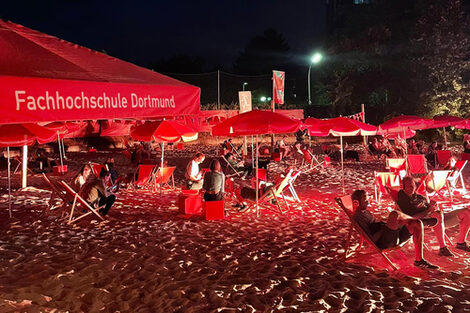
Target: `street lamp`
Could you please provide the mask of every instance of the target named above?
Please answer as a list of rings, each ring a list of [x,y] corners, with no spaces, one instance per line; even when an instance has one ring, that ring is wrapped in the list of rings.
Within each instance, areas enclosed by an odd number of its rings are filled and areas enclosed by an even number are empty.
[[[242,90],[245,91],[245,86],[249,85],[248,84],[248,82],[243,82],[242,86]]]
[[[261,98],[260,96],[260,101],[263,102],[264,102],[268,99],[264,96],[262,96]]]
[[[313,64],[317,64],[321,62],[323,58],[323,56],[321,53],[317,52],[311,57],[308,73],[308,104],[311,105],[311,81],[310,83],[311,75],[311,68]]]

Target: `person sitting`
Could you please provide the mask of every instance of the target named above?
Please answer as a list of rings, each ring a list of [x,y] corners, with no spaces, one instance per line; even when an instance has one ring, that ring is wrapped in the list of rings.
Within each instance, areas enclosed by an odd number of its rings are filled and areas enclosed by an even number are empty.
[[[245,179],[247,176],[252,174],[253,169],[251,164],[247,164],[242,160],[240,161],[236,159],[234,154],[233,153],[229,153],[225,155],[225,158],[232,168],[239,173],[242,173],[242,179]]]
[[[470,153],[470,135],[466,134],[464,136],[463,146],[464,150],[463,152],[466,153]]]
[[[397,246],[406,241],[411,237],[413,238],[415,253],[415,258],[414,265],[418,267],[430,269],[438,269],[439,267],[430,263],[423,258],[423,240],[424,234],[422,221],[415,220],[405,216],[399,212],[395,211],[390,212],[386,222],[377,220],[374,216],[368,209],[369,202],[367,193],[363,190],[355,190],[351,196],[353,203],[353,219],[364,231],[372,240],[379,249],[385,249]]]
[[[83,187],[82,196],[92,207],[100,207],[105,206],[98,211],[103,215],[107,215],[116,198],[114,194],[109,194],[106,190],[107,181],[110,179],[110,173],[103,167],[100,172],[99,177],[95,179],[88,183]]]
[[[283,136],[276,144],[276,148],[280,151],[277,152],[281,153],[284,158],[288,156],[290,154],[291,150],[289,145],[287,145],[287,136]]]
[[[186,180],[186,188],[190,190],[199,190],[202,188],[203,184],[203,171],[199,169],[199,164],[201,164],[205,159],[205,155],[202,153],[198,152],[188,164],[186,168],[185,176]]]
[[[71,186],[76,192],[80,193],[80,192],[90,176],[91,172],[91,168],[89,164],[84,164],[86,165],[83,165],[79,172],[73,177],[71,182]]]
[[[246,200],[256,201],[256,189],[250,187],[244,186],[234,191],[236,192],[235,193],[235,197],[237,201],[237,202],[234,206],[239,208],[240,213],[241,212],[245,211],[248,207],[247,206]],[[264,181],[260,182],[260,187],[258,190],[258,198],[259,198],[269,190],[269,189],[273,187],[273,184],[268,182],[262,182]]]
[[[372,140],[372,141],[368,146],[369,150],[372,155],[376,155],[379,159],[381,156],[382,152],[382,148],[380,143],[377,138],[374,137]]]
[[[416,193],[416,186],[412,177],[405,177],[403,180],[403,189],[399,191],[398,196],[397,204],[403,213],[416,219],[422,220],[425,226],[432,226],[438,242],[440,246],[439,255],[449,257],[454,255],[445,244],[444,237],[445,228],[451,227],[459,223],[459,236],[456,248],[470,253],[470,247],[466,241],[467,234],[470,227],[470,210],[467,208],[454,210],[447,213],[440,211],[435,201],[428,202],[426,198]]]
[[[435,141],[433,141],[426,151],[425,157],[429,166],[432,168],[434,168],[436,167],[437,155],[437,151],[436,153],[437,147],[437,142]]]
[[[38,148],[36,152],[34,159],[40,172],[52,172],[54,166],[56,166],[56,162],[51,158],[49,156],[45,149],[41,148]]]
[[[414,139],[411,139],[408,144],[408,154],[418,154],[418,149],[416,145],[416,143]]]
[[[447,179],[452,187],[454,188],[456,187],[457,179],[458,176],[460,172],[460,170],[457,166],[456,168],[457,160],[455,157],[456,156],[451,156],[446,164],[443,169],[446,170],[450,170],[450,173]]]
[[[109,159],[108,157],[105,163],[104,163],[110,173],[110,186],[114,192],[118,191],[119,187],[120,178],[115,168],[114,163],[115,165],[114,159],[113,157],[109,157]]]
[[[224,188],[225,180],[225,176],[222,171],[220,163],[218,160],[214,159],[211,163],[209,169],[211,170],[204,174],[203,185],[202,189],[204,190],[204,201],[218,201],[223,200]]]

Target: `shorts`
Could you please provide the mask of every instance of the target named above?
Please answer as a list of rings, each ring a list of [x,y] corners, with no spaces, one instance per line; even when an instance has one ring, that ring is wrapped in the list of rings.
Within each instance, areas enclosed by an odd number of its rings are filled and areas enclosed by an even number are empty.
[[[382,228],[382,233],[380,237],[377,241],[376,244],[379,249],[385,249],[394,247],[399,245],[407,241],[412,235],[406,226],[400,226],[397,230],[393,230],[389,228],[384,224]]]

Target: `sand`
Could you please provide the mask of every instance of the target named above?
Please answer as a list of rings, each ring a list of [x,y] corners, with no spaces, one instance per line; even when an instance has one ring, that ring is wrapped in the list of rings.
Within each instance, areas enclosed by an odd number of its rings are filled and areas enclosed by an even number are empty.
[[[343,194],[338,163],[331,167],[300,175],[294,185],[302,202],[294,205],[283,215],[263,209],[259,218],[252,212],[240,213],[226,200],[227,219],[207,222],[202,216],[180,215],[177,206],[178,191],[164,191],[162,195],[146,191],[119,191],[118,199],[104,222],[90,216],[72,226],[62,222],[58,214],[45,214],[49,192],[40,176],[29,177],[30,188],[19,190],[19,174],[13,176],[13,219],[7,218],[6,171],[1,172],[0,227],[0,312],[384,312],[460,312],[470,310],[470,266],[468,256],[462,253],[451,259],[437,257],[438,246],[432,231],[426,230],[425,236],[429,251],[425,251],[425,258],[442,267],[438,271],[425,271],[411,265],[414,257],[413,244],[408,244],[402,250],[405,255],[395,252],[388,254],[400,270],[394,272],[379,255],[369,255],[343,260],[344,244],[349,228],[348,220],[334,203],[334,197]],[[373,193],[373,170],[383,170],[383,163],[370,162],[346,163],[346,194],[359,187]],[[169,162],[178,166],[175,183],[181,186],[184,165],[199,146],[190,144],[185,150],[167,152]],[[84,153],[68,153],[69,177],[89,156]],[[393,204],[386,196],[380,206],[372,202],[376,213],[385,216]],[[124,157],[114,153],[120,173],[132,171]],[[269,165],[269,175],[278,176],[286,162]],[[214,147],[204,147],[209,159],[216,154]],[[93,160],[103,161],[110,152],[92,156]],[[457,197],[456,204],[462,207],[468,200],[462,197]],[[455,227],[447,232],[455,240],[458,231]],[[357,244],[358,239],[356,235],[352,243]]]

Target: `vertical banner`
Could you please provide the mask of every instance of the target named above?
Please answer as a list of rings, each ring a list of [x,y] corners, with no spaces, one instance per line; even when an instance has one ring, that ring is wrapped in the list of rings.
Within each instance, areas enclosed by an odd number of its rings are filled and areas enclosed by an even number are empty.
[[[242,113],[247,112],[252,110],[252,98],[251,91],[239,91],[239,97],[240,109],[240,113]]]
[[[284,90],[285,72],[273,70],[273,98],[274,103],[280,104],[284,104]]]

